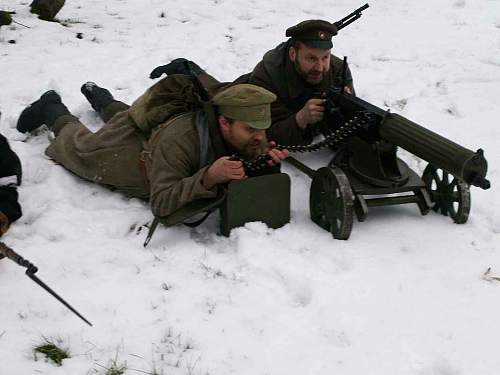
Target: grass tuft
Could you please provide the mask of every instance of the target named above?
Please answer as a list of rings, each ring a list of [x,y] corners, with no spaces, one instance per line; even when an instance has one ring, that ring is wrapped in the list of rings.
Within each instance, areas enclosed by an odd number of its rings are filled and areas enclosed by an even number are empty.
[[[63,349],[58,346],[53,342],[45,338],[45,343],[44,343],[33,348],[35,359],[37,361],[37,353],[43,354],[45,357],[55,363],[56,365],[61,366],[63,359],[70,358],[70,354],[68,349]]]
[[[126,364],[118,364],[115,359],[111,364],[109,368],[108,367],[104,375],[123,375],[127,369],[127,368]]]

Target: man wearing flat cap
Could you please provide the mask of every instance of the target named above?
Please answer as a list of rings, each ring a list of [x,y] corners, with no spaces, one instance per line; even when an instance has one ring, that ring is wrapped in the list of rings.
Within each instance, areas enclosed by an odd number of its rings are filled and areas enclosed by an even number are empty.
[[[336,25],[322,20],[307,20],[287,29],[286,34],[289,39],[266,53],[263,58],[256,66],[253,71],[238,78],[234,83],[251,83],[265,88],[277,95],[277,99],[271,106],[272,125],[267,132],[268,138],[282,145],[308,144],[312,142],[314,136],[328,130],[329,126],[323,121],[324,105],[324,99],[318,98],[318,94],[332,87],[341,88],[343,80],[343,60],[331,54],[331,50],[333,46],[332,39],[337,33]],[[209,82],[214,79],[193,62],[180,58],[166,65],[160,66],[151,72],[151,78],[157,78],[163,73],[169,74],[183,72],[188,73],[185,67],[188,62],[191,66],[191,73],[199,76],[203,80]],[[350,70],[346,66],[345,85],[345,90],[354,95],[353,81]]]
[[[271,124],[271,103],[277,98],[274,94],[261,87],[250,84],[237,84],[226,87],[208,101],[201,101],[199,93],[190,76],[184,75],[173,75],[161,80],[151,87],[130,106],[114,99],[109,91],[89,81],[80,90],[106,123],[99,131],[93,133],[71,114],[55,91],[48,91],[22,112],[17,124],[17,130],[30,133],[45,123],[55,134],[55,138],[45,152],[56,162],[84,179],[112,187],[134,197],[150,200],[152,213],[166,224],[173,225],[184,221],[195,214],[210,208],[219,202],[223,190],[221,185],[231,180],[245,179],[246,175],[241,162],[230,157],[235,154],[247,159],[251,159],[263,153],[269,154],[268,170],[263,170],[261,174],[276,172],[277,165],[289,154],[273,148],[273,144],[267,142],[266,130]]]

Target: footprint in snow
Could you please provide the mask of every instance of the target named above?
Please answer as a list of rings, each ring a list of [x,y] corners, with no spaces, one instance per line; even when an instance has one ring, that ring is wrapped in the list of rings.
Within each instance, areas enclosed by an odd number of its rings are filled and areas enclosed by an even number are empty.
[[[312,299],[313,293],[309,280],[303,277],[298,277],[289,275],[285,275],[279,271],[277,273],[278,280],[283,283],[284,286],[290,296],[294,307],[304,307],[310,304]]]

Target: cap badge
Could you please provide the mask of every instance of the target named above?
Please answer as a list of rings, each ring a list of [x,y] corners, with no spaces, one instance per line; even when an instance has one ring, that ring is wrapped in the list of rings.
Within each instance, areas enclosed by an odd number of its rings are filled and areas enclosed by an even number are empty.
[[[319,30],[318,35],[320,39],[325,39],[326,37],[325,32],[321,31],[320,32]]]

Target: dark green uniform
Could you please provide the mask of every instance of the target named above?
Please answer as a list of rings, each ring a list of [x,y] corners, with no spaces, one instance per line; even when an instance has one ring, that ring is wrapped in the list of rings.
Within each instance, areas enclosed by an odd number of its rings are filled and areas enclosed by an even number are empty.
[[[278,99],[271,105],[272,125],[268,132],[268,138],[283,145],[310,144],[314,136],[327,129],[327,125],[323,121],[303,129],[299,128],[295,119],[295,115],[314,94],[325,90],[331,87],[338,87],[342,86],[343,60],[333,55],[331,56],[330,69],[321,83],[313,86],[304,81],[302,77],[298,74],[288,56],[288,49],[291,42],[283,42],[274,49],[267,52],[251,73],[239,77],[236,82],[246,82],[263,87],[276,94]],[[349,68],[347,68],[346,77],[346,85],[352,87],[352,77]]]

